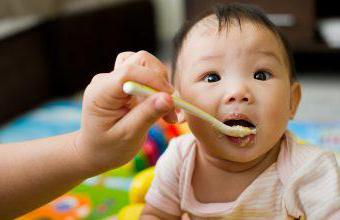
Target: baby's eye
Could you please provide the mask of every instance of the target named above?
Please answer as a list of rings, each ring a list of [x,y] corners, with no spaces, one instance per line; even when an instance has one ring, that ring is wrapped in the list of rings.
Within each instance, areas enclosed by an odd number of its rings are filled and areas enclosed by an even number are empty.
[[[222,78],[216,73],[210,73],[206,75],[205,75],[203,79],[205,81],[210,83],[211,82],[216,82],[220,80]]]
[[[272,74],[268,72],[264,71],[256,71],[253,76],[254,76],[254,79],[258,80],[265,81],[271,78],[272,76]]]

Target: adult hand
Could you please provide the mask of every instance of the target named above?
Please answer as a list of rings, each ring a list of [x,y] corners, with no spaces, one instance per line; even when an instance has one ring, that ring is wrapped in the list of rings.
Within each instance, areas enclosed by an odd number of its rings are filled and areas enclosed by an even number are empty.
[[[86,89],[84,95],[81,128],[76,139],[75,148],[80,158],[87,164],[94,174],[123,165],[133,158],[133,157],[139,150],[144,141],[149,128],[161,117],[170,123],[176,122],[177,118],[174,109],[174,105],[170,95],[174,90],[168,81],[166,66],[154,56],[144,51],[135,52],[123,52],[117,56],[114,69],[111,73],[104,73],[96,75]],[[146,98],[135,97],[125,94],[122,89],[125,82],[131,80],[152,87],[162,92]]]

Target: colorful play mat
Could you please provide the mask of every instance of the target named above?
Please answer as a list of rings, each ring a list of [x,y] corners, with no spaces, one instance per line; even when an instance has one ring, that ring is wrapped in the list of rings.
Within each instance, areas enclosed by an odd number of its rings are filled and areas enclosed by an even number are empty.
[[[128,193],[133,177],[141,171],[155,164],[157,160],[166,148],[169,140],[173,137],[189,132],[189,130],[185,124],[181,125],[170,125],[160,120],[150,130],[146,141],[141,151],[131,162],[120,168],[86,180],[81,184],[69,192],[46,205],[20,218],[21,219],[65,219],[69,220],[76,219],[116,219],[117,213],[125,206],[129,203]],[[81,105],[80,101],[69,99],[52,101],[16,119],[0,128],[0,143],[13,142],[45,137],[51,136],[73,131],[79,129],[80,123]],[[335,151],[339,156],[340,150],[340,121],[330,122],[307,122],[291,121],[288,128],[297,135],[301,140],[315,145],[323,149]]]

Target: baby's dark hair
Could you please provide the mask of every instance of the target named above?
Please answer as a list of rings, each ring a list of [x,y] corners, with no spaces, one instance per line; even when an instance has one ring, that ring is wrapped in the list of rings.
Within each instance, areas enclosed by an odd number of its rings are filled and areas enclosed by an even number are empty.
[[[262,10],[252,5],[249,4],[233,3],[230,4],[218,4],[214,6],[204,13],[192,20],[186,21],[179,31],[178,31],[173,40],[173,47],[171,63],[172,70],[171,75],[171,81],[173,85],[174,83],[178,57],[181,51],[185,38],[192,28],[196,24],[204,18],[210,15],[216,15],[219,26],[218,28],[220,32],[223,28],[227,28],[235,19],[241,27],[241,21],[245,19],[252,22],[262,25],[272,31],[282,43],[284,47],[286,54],[288,62],[290,74],[290,81],[292,82],[296,81],[296,73],[292,50],[290,44],[286,38],[278,29],[269,19]]]

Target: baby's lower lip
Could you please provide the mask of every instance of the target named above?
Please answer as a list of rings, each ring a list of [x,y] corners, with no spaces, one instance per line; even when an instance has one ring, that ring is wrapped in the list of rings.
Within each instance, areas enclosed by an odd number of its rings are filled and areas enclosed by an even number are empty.
[[[245,147],[250,144],[254,142],[255,138],[255,135],[253,134],[249,135],[243,137],[240,137],[226,136],[229,141],[230,142],[234,145],[237,145],[239,147]]]

